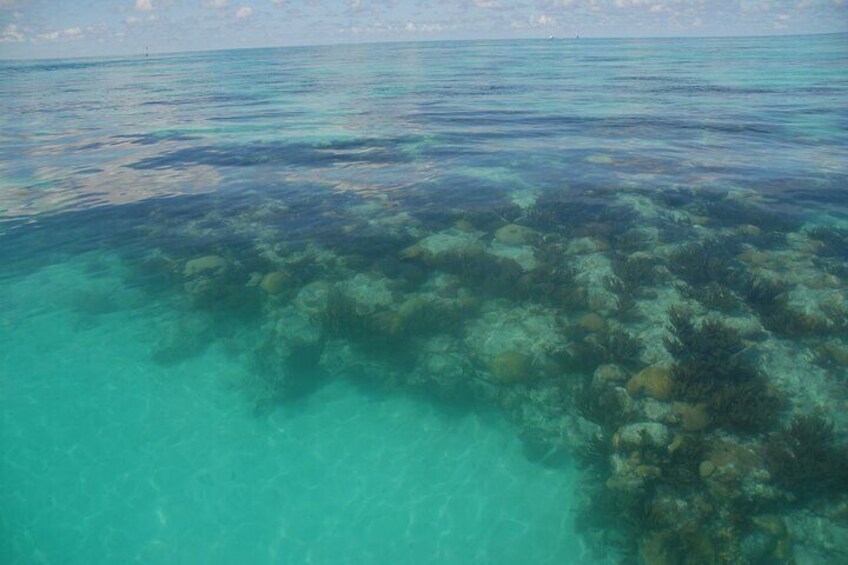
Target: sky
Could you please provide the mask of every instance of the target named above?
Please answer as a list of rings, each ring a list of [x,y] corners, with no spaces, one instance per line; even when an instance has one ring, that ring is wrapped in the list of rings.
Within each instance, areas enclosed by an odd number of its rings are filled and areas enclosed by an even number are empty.
[[[152,53],[267,46],[332,44],[358,42],[557,37],[640,37],[804,34],[848,31],[848,0],[358,0],[0,0],[0,58],[41,58],[141,54],[147,49]]]

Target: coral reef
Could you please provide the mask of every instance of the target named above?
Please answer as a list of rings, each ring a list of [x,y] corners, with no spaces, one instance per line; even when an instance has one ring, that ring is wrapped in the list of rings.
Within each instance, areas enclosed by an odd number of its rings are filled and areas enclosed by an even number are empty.
[[[848,336],[848,309],[844,304],[846,230],[834,227],[808,227],[740,193],[721,190],[703,195],[690,188],[653,193],[638,191],[610,197],[586,193],[575,199],[542,191],[535,200],[464,209],[433,207],[413,215],[376,205],[320,210],[328,219],[305,243],[274,225],[262,241],[228,248],[206,231],[202,241],[151,254],[143,268],[153,284],[182,289],[181,320],[162,333],[153,358],[166,365],[200,353],[215,339],[228,339],[240,324],[262,336],[258,346],[247,347],[245,389],[259,412],[310,394],[332,378],[348,378],[365,387],[403,392],[459,410],[494,406],[511,421],[530,461],[555,468],[578,462],[584,473],[577,523],[593,553],[622,563],[792,563],[797,555],[843,555],[797,537],[815,524],[835,532],[839,504],[847,505],[843,408]],[[801,358],[818,383],[830,378],[832,395],[813,389],[803,402],[791,395],[813,379],[791,364]],[[826,416],[797,415],[810,405]]]

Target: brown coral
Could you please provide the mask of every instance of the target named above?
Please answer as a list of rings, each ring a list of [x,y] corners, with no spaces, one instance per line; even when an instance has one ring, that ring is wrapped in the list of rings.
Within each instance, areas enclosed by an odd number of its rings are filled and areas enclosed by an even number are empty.
[[[634,397],[640,394],[644,394],[653,398],[660,400],[668,400],[672,396],[674,389],[674,382],[669,368],[662,366],[651,366],[643,369],[634,375],[627,383],[626,387],[629,394]]]

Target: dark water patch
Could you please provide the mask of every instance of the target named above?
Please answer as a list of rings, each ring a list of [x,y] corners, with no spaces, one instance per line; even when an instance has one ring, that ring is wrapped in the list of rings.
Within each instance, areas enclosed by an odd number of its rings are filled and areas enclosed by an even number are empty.
[[[532,91],[537,93],[540,89],[538,85],[502,84],[451,84],[447,83],[427,88],[414,90],[415,95],[427,99],[434,97],[457,98],[464,99],[468,97],[484,97],[521,94]]]
[[[504,110],[487,111],[477,110],[472,112],[457,110],[425,111],[419,111],[408,116],[408,120],[418,123],[436,125],[446,125],[482,127],[498,125],[512,125],[530,127],[544,125],[555,128],[565,126],[572,127],[591,122],[590,118],[575,115],[571,116],[559,115],[541,115],[525,110]]]
[[[208,119],[213,122],[239,122],[252,123],[256,121],[260,121],[270,119],[276,120],[283,119],[302,118],[308,114],[302,111],[269,110],[261,112],[244,112],[240,111],[236,114],[232,115],[218,116],[212,116]]]
[[[713,200],[705,203],[703,210],[705,214],[711,217],[720,226],[754,226],[760,230],[774,232],[785,232],[797,231],[802,223],[799,211],[795,210],[782,212],[777,210],[764,208],[756,204],[728,198]]]
[[[171,106],[202,105],[214,107],[223,106],[229,106],[248,107],[266,105],[270,102],[266,96],[252,94],[249,92],[242,92],[212,93],[203,93],[196,97],[186,98],[170,97],[152,100],[147,100],[139,103],[140,106]]]
[[[816,252],[817,254],[825,257],[840,258],[848,262],[848,229],[821,226],[810,229],[806,231],[807,236],[821,243]]]
[[[561,234],[576,237],[596,235],[610,235],[614,232],[624,232],[639,219],[639,214],[628,206],[611,204],[605,195],[594,193],[594,189],[576,186],[566,195],[552,192],[541,195],[527,215],[527,224],[539,229],[556,231]]]
[[[213,341],[214,337],[213,325],[207,320],[197,315],[183,315],[177,319],[161,325],[159,335],[151,353],[151,358],[155,363],[165,366],[172,366],[201,355]]]
[[[19,62],[5,61],[0,66],[0,76],[5,73],[12,74],[30,74],[33,72],[44,72],[49,73],[57,71],[81,71],[95,69],[103,69],[115,67],[123,67],[140,66],[145,64],[144,59],[98,59],[87,61],[66,61],[62,60],[39,62],[35,62],[23,61]]]
[[[202,138],[201,136],[181,133],[177,132],[156,132],[154,133],[146,133],[117,135],[110,138],[124,142],[124,141],[138,145],[152,145],[163,142],[173,142],[194,141]]]
[[[403,233],[395,234],[385,232],[384,230],[364,227],[352,230],[343,230],[336,227],[319,230],[314,235],[315,240],[325,245],[339,255],[348,255],[362,258],[369,263],[389,255],[397,255],[403,248],[407,247],[416,241],[411,235]]]
[[[848,218],[848,175],[838,174],[825,179],[817,178],[781,179],[768,182],[752,183],[752,188],[767,193],[780,201],[782,205],[788,208],[797,210],[801,204],[812,204],[818,207],[825,207],[828,213]]]
[[[418,141],[413,139],[386,139],[339,141],[323,144],[271,142],[234,145],[203,146],[176,150],[138,161],[127,166],[137,169],[164,169],[203,165],[222,167],[245,167],[290,165],[314,167],[324,167],[338,165],[377,164],[392,164],[408,162],[412,159],[404,150],[404,145]]]
[[[670,82],[679,80],[679,77],[675,77],[662,75],[621,75],[617,76],[611,77],[608,80],[616,82],[627,82],[631,81],[638,82]]]
[[[0,250],[0,258],[4,265],[4,274],[20,276],[49,264],[64,261],[71,257],[98,249],[109,249],[132,255],[145,252],[171,240],[174,235],[163,230],[161,223],[164,218],[166,227],[172,218],[182,223],[202,216],[209,201],[209,196],[185,196],[177,198],[154,199],[120,206],[107,206],[38,216],[35,220],[6,222]]]
[[[509,134],[524,136],[531,135],[547,137],[569,133],[600,136],[630,134],[648,135],[653,131],[655,135],[665,137],[676,132],[699,132],[741,136],[779,136],[785,134],[785,129],[765,121],[750,121],[741,124],[737,118],[715,119],[708,121],[646,115],[640,116],[609,117],[534,113],[517,111],[476,111],[472,113],[464,112],[443,111],[439,112],[420,112],[410,115],[408,119],[412,122],[432,126],[466,127],[472,130],[466,133],[473,137],[477,131],[498,127],[510,127]],[[505,130],[502,135],[508,135]]]
[[[665,86],[650,88],[648,92],[663,94],[700,95],[709,96],[756,95],[781,94],[781,92],[773,89],[715,85],[705,84],[670,84]]]

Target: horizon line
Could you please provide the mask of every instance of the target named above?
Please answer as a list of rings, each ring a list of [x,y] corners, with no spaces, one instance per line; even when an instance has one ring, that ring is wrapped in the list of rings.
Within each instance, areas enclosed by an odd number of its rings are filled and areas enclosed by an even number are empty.
[[[589,40],[647,40],[748,39],[805,37],[848,34],[848,30],[839,31],[803,33],[728,35],[686,35],[604,36],[558,35],[521,37],[478,38],[426,39],[411,40],[403,39],[395,40],[353,41],[255,46],[214,48],[208,49],[190,49],[175,51],[160,51],[146,56],[145,51],[150,46],[142,46],[138,52],[128,52],[124,54],[106,55],[89,55],[60,57],[21,57],[5,58],[0,55],[0,62],[31,61],[66,61],[92,59],[114,59],[145,58],[189,54],[271,49],[296,49],[360,45],[365,46],[372,45],[473,42],[541,41],[562,40],[576,41]]]

